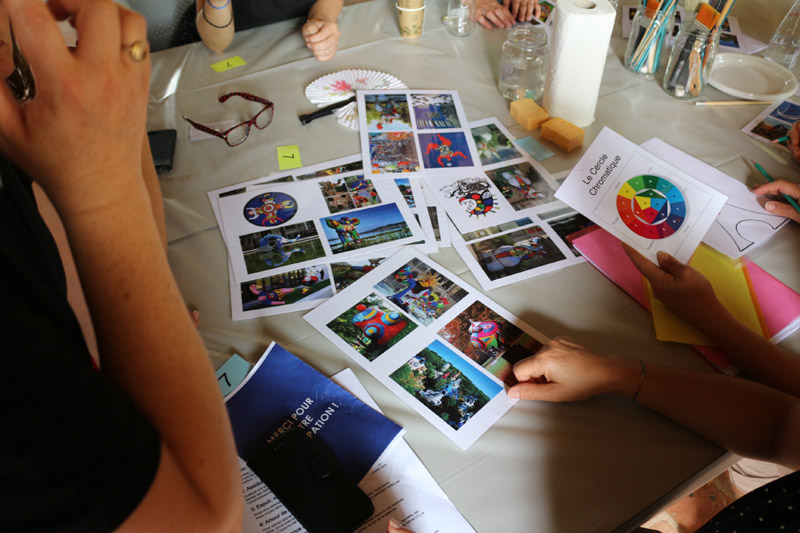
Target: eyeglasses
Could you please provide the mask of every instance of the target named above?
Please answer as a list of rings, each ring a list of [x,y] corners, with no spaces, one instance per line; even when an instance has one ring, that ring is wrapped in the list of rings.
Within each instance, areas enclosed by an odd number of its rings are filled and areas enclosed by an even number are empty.
[[[233,96],[239,96],[245,99],[263,104],[264,108],[260,110],[257,114],[250,119],[222,132],[194,121],[183,115],[183,119],[189,122],[194,128],[225,140],[228,145],[232,147],[243,143],[247,138],[250,131],[250,127],[254,125],[257,129],[264,129],[270,124],[274,113],[274,104],[266,99],[246,93],[240,92],[232,92],[219,97],[219,102],[223,103]]]

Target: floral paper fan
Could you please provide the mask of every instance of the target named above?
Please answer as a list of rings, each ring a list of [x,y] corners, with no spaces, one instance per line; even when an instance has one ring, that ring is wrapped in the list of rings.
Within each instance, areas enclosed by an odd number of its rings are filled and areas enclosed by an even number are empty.
[[[305,90],[306,97],[318,107],[324,107],[339,101],[345,100],[355,95],[355,91],[360,89],[365,90],[406,89],[406,85],[395,77],[386,73],[368,70],[356,69],[348,69],[329,74],[321,77],[310,83]],[[359,130],[357,104],[353,102],[340,108],[334,112],[338,122],[354,130]]]

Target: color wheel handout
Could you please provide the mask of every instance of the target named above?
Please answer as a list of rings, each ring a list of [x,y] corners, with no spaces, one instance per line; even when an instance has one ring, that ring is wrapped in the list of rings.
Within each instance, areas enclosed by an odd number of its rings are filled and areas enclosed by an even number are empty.
[[[682,225],[686,216],[686,205],[684,197],[680,190],[667,179],[651,175],[641,175],[633,178],[624,183],[617,195],[617,210],[623,223],[632,231],[642,237],[649,239],[662,239],[670,236],[676,232]]]

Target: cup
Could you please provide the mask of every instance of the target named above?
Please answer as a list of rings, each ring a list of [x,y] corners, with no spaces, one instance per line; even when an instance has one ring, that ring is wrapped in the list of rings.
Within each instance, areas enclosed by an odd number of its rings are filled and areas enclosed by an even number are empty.
[[[448,0],[447,12],[444,21],[450,34],[460,37],[465,37],[470,35],[474,32],[476,25],[475,19],[476,17],[476,9],[475,0]]]
[[[412,8],[405,8],[400,6],[399,0],[397,4],[400,33],[403,38],[414,39],[420,37],[422,33],[425,5],[423,0],[422,7]]]
[[[420,8],[425,6],[425,0],[397,0],[397,4],[398,8],[409,9],[415,9]]]

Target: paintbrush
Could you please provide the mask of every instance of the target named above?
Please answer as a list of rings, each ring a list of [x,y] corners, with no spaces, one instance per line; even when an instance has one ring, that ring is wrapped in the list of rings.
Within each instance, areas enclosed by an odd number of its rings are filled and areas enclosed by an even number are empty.
[[[684,7],[686,11],[692,13],[696,13],[702,4],[706,3],[707,4],[709,0],[684,0]]]
[[[693,31],[697,31],[698,35],[693,44],[688,63],[689,75],[687,82],[687,92],[693,96],[699,96],[702,91],[702,71],[708,56],[707,50],[703,50],[703,41],[708,39],[707,34],[716,24],[720,16],[718,12],[708,4],[702,4],[693,23],[694,27]]]

